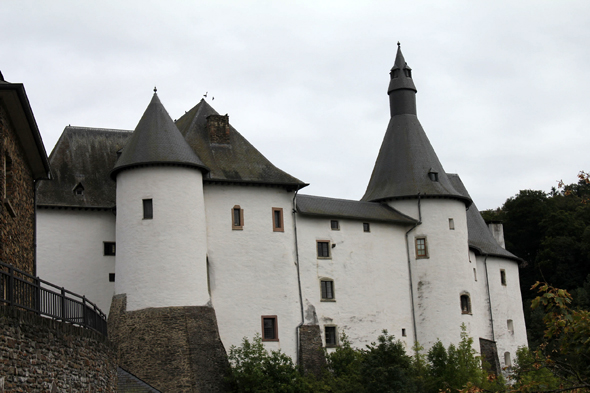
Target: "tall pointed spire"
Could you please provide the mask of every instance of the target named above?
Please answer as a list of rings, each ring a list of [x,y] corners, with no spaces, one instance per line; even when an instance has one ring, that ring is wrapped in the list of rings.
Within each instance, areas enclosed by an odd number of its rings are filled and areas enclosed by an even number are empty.
[[[439,197],[463,200],[467,205],[471,204],[471,200],[454,189],[423,129],[416,115],[416,108],[415,99],[416,89],[413,82],[411,72],[398,45],[395,63],[391,71],[391,80],[388,91],[390,99],[391,118],[369,183],[362,201],[381,201],[391,199],[413,198],[418,196],[425,197]]]
[[[111,173],[111,177],[115,179],[118,172],[128,168],[146,165],[170,165],[170,164],[196,167],[203,170],[208,170],[197,155],[185,140],[159,99],[154,87],[154,93],[151,101],[145,111],[135,130],[124,148]]]
[[[392,117],[401,114],[416,114],[416,100],[415,95],[417,91],[412,78],[412,70],[407,64],[401,51],[400,43],[398,41],[398,47],[395,61],[390,73],[391,78],[388,90],[388,94],[390,97],[390,111]]]

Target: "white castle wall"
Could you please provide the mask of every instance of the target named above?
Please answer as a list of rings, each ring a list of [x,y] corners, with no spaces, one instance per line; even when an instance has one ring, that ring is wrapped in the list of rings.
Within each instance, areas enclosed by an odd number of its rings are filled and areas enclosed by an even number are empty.
[[[469,261],[469,256],[465,204],[461,201],[449,199],[431,199],[423,198],[421,204],[422,224],[409,233],[417,324],[417,339],[425,348],[429,348],[439,338],[445,346],[459,341],[462,322],[466,325],[468,334],[477,340],[483,323],[474,312],[480,306],[473,307],[477,300],[474,296],[477,292],[473,274],[474,263]],[[391,206],[412,217],[418,218],[418,199],[391,201]],[[415,247],[415,237],[426,236],[428,251],[428,258],[416,258]],[[471,297],[472,313],[463,315],[461,308],[460,297],[464,293]],[[455,230],[451,230],[449,226],[449,218],[453,218]]]
[[[221,338],[227,350],[233,345],[240,345],[244,336],[250,338],[262,332],[261,315],[277,315],[279,341],[268,341],[264,344],[270,349],[280,349],[295,360],[297,353],[296,326],[301,322],[295,256],[292,211],[293,193],[280,188],[266,187],[205,184],[204,192],[207,209],[207,231],[209,251],[208,256],[212,303],[215,309]],[[283,208],[284,232],[273,232],[272,207]],[[242,230],[232,230],[232,209],[237,205],[244,210],[244,225]]]
[[[344,331],[354,346],[363,347],[376,339],[384,329],[407,344],[407,350],[413,346],[413,330],[410,299],[409,277],[404,234],[410,227],[367,221],[370,225],[370,232],[363,232],[363,221],[339,219],[340,230],[331,230],[331,218],[316,218],[298,215],[297,219],[299,251],[306,321],[307,324],[319,324],[324,337],[324,325],[336,325],[338,336]],[[334,280],[335,302],[321,301],[320,278],[329,278]],[[331,249],[331,259],[317,259],[316,240],[329,240],[335,247]],[[401,335],[404,328],[406,336]]]
[[[527,337],[520,289],[518,265],[515,261],[494,257],[488,257],[487,261],[489,277],[491,299],[494,322],[494,331],[497,344],[498,353],[502,367],[506,367],[504,354],[509,351],[511,360],[513,363],[516,356],[516,351],[519,347],[527,345]],[[500,271],[503,268],[506,273],[506,285],[502,285]],[[509,319],[513,321],[513,332],[509,331],[507,322]],[[483,257],[478,257],[478,259],[483,259]]]
[[[104,256],[104,241],[115,242],[115,215],[110,211],[91,211],[60,209],[38,209],[37,214],[37,273],[40,278],[65,288],[80,295],[84,295],[104,312],[108,314],[114,290],[114,282],[109,282],[109,273],[115,273],[115,256]]]
[[[137,168],[120,172],[117,176],[117,255],[115,293],[120,294],[127,294],[127,311],[153,307],[184,306],[200,306],[207,305],[210,299],[207,289],[207,275],[206,258],[207,242],[201,172],[193,168],[168,166]],[[153,219],[143,219],[143,199],[153,199]]]

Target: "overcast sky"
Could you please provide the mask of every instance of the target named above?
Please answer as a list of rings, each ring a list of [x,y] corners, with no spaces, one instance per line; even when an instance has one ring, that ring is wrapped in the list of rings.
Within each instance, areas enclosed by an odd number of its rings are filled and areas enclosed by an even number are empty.
[[[48,154],[67,125],[133,130],[151,99],[153,87],[174,120],[195,106],[207,91],[209,102],[220,114],[229,113],[231,124],[275,165],[310,185],[302,193],[359,200],[365,190],[389,120],[387,89],[398,39],[417,88],[418,116],[446,172],[460,175],[479,209],[495,208],[522,189],[549,190],[560,179],[573,183],[579,170],[589,170],[590,118],[590,1],[437,1],[427,2],[359,1],[49,1],[0,1],[0,69],[7,81],[24,83]]]

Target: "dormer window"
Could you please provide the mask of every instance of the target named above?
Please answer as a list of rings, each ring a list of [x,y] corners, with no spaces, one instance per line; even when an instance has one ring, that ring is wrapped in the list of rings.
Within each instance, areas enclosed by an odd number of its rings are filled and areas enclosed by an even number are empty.
[[[409,78],[413,77],[411,75],[411,69],[409,68],[405,68],[404,71],[405,76]]]
[[[73,190],[73,193],[77,196],[83,196],[84,194],[84,188],[82,184],[80,183],[79,182]]]
[[[401,70],[397,69],[393,69],[395,70],[392,70],[392,78],[394,79],[399,77],[399,71]]]
[[[428,173],[428,175],[431,181],[436,182],[440,181],[439,180],[438,172],[434,171],[431,169]]]

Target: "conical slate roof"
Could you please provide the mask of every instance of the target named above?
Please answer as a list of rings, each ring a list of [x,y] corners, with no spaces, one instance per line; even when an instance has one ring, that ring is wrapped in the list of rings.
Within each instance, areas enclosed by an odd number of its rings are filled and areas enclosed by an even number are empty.
[[[203,170],[209,170],[186,142],[159,99],[155,92],[151,101],[138,124],[134,132],[128,141],[110,174],[113,180],[120,171],[134,167],[146,165],[155,165],[159,164],[168,165],[172,164],[193,167]]]
[[[439,197],[459,199],[469,205],[472,201],[454,189],[423,129],[415,113],[399,113],[391,117],[375,166],[365,194],[361,200],[366,201],[377,201],[389,199],[412,198],[419,194],[423,197]],[[397,79],[392,72],[392,80],[388,93],[397,95],[396,90],[404,89],[406,91],[415,89],[412,79],[400,74]],[[414,95],[409,96],[398,95],[395,100],[391,100],[391,105],[405,106],[404,100],[415,99]],[[407,67],[400,49],[398,48],[395,65],[392,71],[398,68]],[[407,82],[394,82],[398,80]]]
[[[401,48],[398,42],[398,47],[395,61],[393,66],[390,72],[391,79],[390,84],[388,89],[388,93],[395,90],[402,89],[408,89],[412,90],[417,91],[415,86],[411,77],[407,77],[404,69],[411,73],[411,68],[407,64],[401,51]]]
[[[228,124],[226,140],[221,144],[212,139],[207,127],[208,117],[219,115],[203,98],[199,103],[179,119],[177,120],[176,125],[188,143],[211,171],[205,180],[211,182],[227,182],[274,185],[282,186],[292,190],[304,188],[307,184],[276,167],[242,136],[235,128]]]
[[[476,206],[472,204],[467,211],[468,240],[470,248],[474,249],[480,254],[497,256],[512,259],[522,264],[523,260],[501,247],[495,239]],[[457,174],[449,174],[448,176],[455,189],[462,193],[465,197],[470,198],[469,194],[461,180]]]

